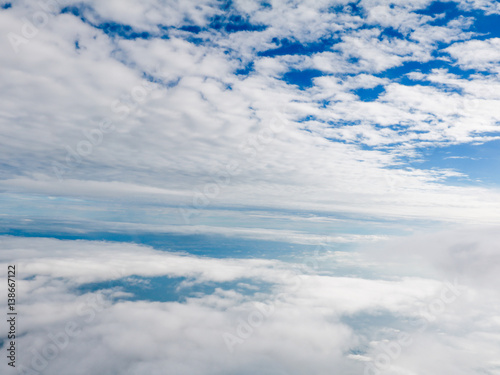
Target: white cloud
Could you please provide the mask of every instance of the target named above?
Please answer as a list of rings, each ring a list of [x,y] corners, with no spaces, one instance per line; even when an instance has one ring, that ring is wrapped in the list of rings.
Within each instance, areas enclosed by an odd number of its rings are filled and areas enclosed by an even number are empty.
[[[466,69],[473,69],[483,71],[487,71],[498,72],[498,64],[500,60],[500,54],[499,50],[500,42],[500,38],[493,38],[485,40],[473,40],[461,43],[454,44],[445,50],[457,61],[460,66]]]
[[[23,39],[14,50],[8,38],[0,38],[2,74],[0,99],[1,157],[0,181],[7,227],[24,229],[58,221],[60,231],[85,233],[96,228],[123,233],[145,231],[150,233],[207,234],[300,244],[335,243],[361,243],[384,238],[384,230],[415,231],[415,226],[440,227],[445,222],[492,224],[499,223],[499,189],[451,185],[449,177],[467,178],[466,173],[443,168],[423,169],[408,168],[402,158],[421,160],[420,149],[453,144],[475,144],[498,138],[498,76],[498,61],[498,38],[471,41],[471,18],[461,17],[440,26],[433,25],[434,18],[413,12],[427,7],[431,1],[363,0],[356,9],[346,1],[273,1],[268,5],[236,0],[228,15],[213,1],[134,1],[82,2],[60,0],[60,6],[76,5],[91,23],[113,22],[151,33],[151,38],[126,39],[112,36],[73,15],[49,11],[46,24],[28,38],[25,25],[40,8],[36,3],[21,1],[0,12],[1,34],[15,33]],[[397,374],[437,373],[476,374],[498,372],[498,311],[496,231],[458,230],[426,237],[414,236],[388,248],[373,242],[364,253],[324,252],[316,260],[326,262],[319,272],[275,260],[202,258],[133,244],[2,237],[0,256],[3,264],[15,262],[24,280],[19,281],[23,322],[19,347],[27,364],[35,357],[30,347],[48,351],[49,334],[64,332],[66,322],[77,322],[82,333],[44,367],[44,373],[175,374],[301,374],[362,373],[399,331],[408,331],[415,342],[392,360],[387,371]],[[135,276],[148,278],[164,276],[188,278],[180,288],[199,283],[218,287],[214,292],[201,292],[181,302],[126,301],[129,292],[110,282]],[[222,334],[235,334],[241,318],[247,319],[258,302],[273,303],[276,311],[229,353]],[[429,309],[442,292],[442,281],[457,276],[463,293],[420,333],[408,321],[429,315]],[[409,62],[425,64],[437,57],[441,63],[480,71],[469,76],[453,74],[444,68],[383,78],[381,73]],[[260,30],[229,32],[205,29],[214,16],[238,15]],[[323,75],[313,79],[310,89],[284,82],[283,75],[292,70],[319,69]],[[75,287],[88,282],[105,282],[102,305],[93,305],[86,299],[99,296],[96,292],[80,293]],[[247,295],[220,283],[251,284],[269,282],[270,288]],[[478,0],[457,3],[460,7],[497,13],[497,2]],[[286,45],[285,40],[308,53],[263,56],[258,53]],[[370,102],[355,90],[380,86],[385,90]],[[178,207],[195,210],[193,225],[183,224]],[[103,119],[113,120],[114,130],[103,133],[99,126]],[[199,34],[177,29],[187,25],[201,27]],[[253,64],[248,75],[235,75],[235,71]],[[61,176],[54,172],[53,161],[66,168]],[[74,156],[85,145],[92,145],[87,155]],[[403,39],[383,30],[390,27],[403,35]]]
[[[347,373],[362,373],[402,331],[410,335],[411,341],[389,364],[394,373],[427,371],[433,374],[453,369],[460,374],[479,374],[483,369],[494,370],[498,337],[498,322],[496,318],[500,304],[494,289],[498,279],[490,249],[497,232],[468,230],[466,234],[457,237],[457,231],[433,236],[411,238],[394,246],[401,254],[388,250],[375,267],[386,275],[371,278],[318,275],[311,268],[306,275],[301,266],[274,261],[201,258],[164,252],[133,244],[27,238],[2,237],[1,263],[15,263],[21,277],[36,276],[17,283],[23,291],[18,304],[25,309],[18,345],[25,367],[39,353],[46,360],[52,336],[64,343],[64,328],[70,321],[77,325],[79,336],[68,338],[68,346],[48,362],[41,373],[61,373],[72,367],[79,374],[105,370],[112,374],[161,373],[167,370],[179,373],[285,373],[301,375],[313,371],[326,374],[335,368]],[[275,285],[268,291],[249,295],[240,294],[228,286],[177,302],[127,301],[119,290],[109,289],[81,294],[74,291],[75,283],[125,278],[131,274],[146,278],[156,275],[193,277],[196,281],[215,282],[244,279],[251,283],[265,280]],[[398,271],[404,273],[412,267],[423,275],[430,269],[405,254],[416,254],[417,247],[423,258],[438,267],[434,276],[395,277],[385,260],[391,257],[405,266]],[[440,254],[448,254],[456,259],[457,245],[462,255],[456,260],[465,267],[442,268]],[[228,333],[240,337],[229,352],[223,335]],[[491,269],[480,282],[477,278],[480,264],[489,264]],[[456,286],[444,283],[450,274],[458,279]],[[358,256],[365,258],[374,250],[370,247]],[[441,310],[436,301],[447,301]],[[475,248],[467,244],[472,240],[479,244]],[[267,315],[258,315],[258,305]],[[472,258],[478,266],[468,267]],[[453,368],[458,357],[459,368]],[[249,324],[246,331],[239,326]]]
[[[170,39],[150,39],[118,40],[70,15],[51,15],[48,24],[15,55],[6,39],[1,40],[3,50],[13,52],[1,55],[4,68],[2,126],[3,159],[8,161],[0,185],[3,191],[114,201],[157,202],[164,205],[192,207],[194,196],[215,178],[225,179],[227,166],[235,162],[241,171],[206,207],[246,207],[353,212],[360,214],[454,220],[498,220],[495,204],[497,191],[485,192],[493,201],[483,202],[482,189],[440,186],[446,176],[461,176],[459,172],[415,170],[395,171],[387,168],[403,166],[399,157],[419,158],[418,147],[462,143],[483,142],[493,139],[498,120],[498,95],[485,87],[496,87],[498,79],[478,76],[466,80],[438,71],[412,78],[433,81],[437,86],[407,86],[373,74],[409,61],[429,61],[437,42],[471,37],[460,32],[468,28],[468,18],[434,29],[428,27],[429,18],[410,12],[429,3],[424,1],[391,8],[383,2],[362,3],[372,23],[381,27],[361,30],[362,18],[352,14],[345,2],[273,3],[272,8],[237,2],[235,7],[249,16],[249,22],[269,26],[264,31],[225,33],[204,30],[198,37],[211,40],[200,44],[187,41],[185,32],[170,30]],[[219,10],[209,1],[196,7],[189,3],[157,4],[151,1],[117,9],[115,1],[105,4],[89,3],[98,17],[153,32],[157,24],[178,26],[182,18],[203,26]],[[255,53],[276,46],[272,38],[309,43],[328,36],[341,38],[339,43],[311,55],[260,57]],[[317,68],[328,74],[353,74],[350,78],[327,76],[315,78],[313,88],[301,91],[278,79],[291,68]],[[113,120],[116,130],[106,134],[90,154],[77,163],[71,153],[89,139],[82,131],[94,131],[103,119]],[[21,15],[36,11],[26,2],[1,13],[3,30],[21,33]],[[380,37],[382,26],[406,20],[412,20],[414,40]],[[462,64],[473,63],[459,48],[489,48],[495,39],[486,42],[472,41],[452,45],[448,50]],[[386,91],[374,102],[363,102],[352,91],[358,88],[370,88],[382,84]],[[158,85],[148,91],[144,102],[135,102],[131,93],[145,90],[144,72],[171,86]],[[285,129],[265,139],[271,123],[285,119]],[[252,60],[255,70],[247,77],[232,74]],[[52,162],[65,166],[71,164],[60,183]],[[345,7],[343,12],[325,12],[331,6]],[[460,87],[466,94],[450,93],[448,87]],[[301,122],[306,116],[314,116],[313,121]],[[325,141],[328,137],[348,144]],[[482,63],[494,63],[483,55]],[[29,94],[19,87],[30,87]],[[401,126],[404,132],[389,127]],[[365,145],[376,149],[361,150]]]

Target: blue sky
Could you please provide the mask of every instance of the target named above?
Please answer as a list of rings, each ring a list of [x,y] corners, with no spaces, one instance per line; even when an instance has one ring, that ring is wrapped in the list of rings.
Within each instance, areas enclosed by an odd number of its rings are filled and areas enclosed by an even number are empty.
[[[1,97],[0,114],[0,262],[19,265],[26,315],[19,344],[21,369],[6,368],[13,373],[56,374],[69,372],[123,374],[286,374],[325,373],[356,374],[498,374],[499,301],[491,287],[498,282],[497,228],[500,221],[500,104],[500,4],[493,0],[406,1],[398,0],[286,0],[252,1],[189,0],[105,1],[46,0],[39,2],[0,2]],[[69,322],[78,322],[83,332],[52,358],[46,353],[51,337]],[[397,355],[386,351],[402,331],[413,338]],[[240,325],[261,314],[263,320],[246,335]],[[443,304],[444,310],[434,316],[428,307]],[[408,323],[424,318],[425,330]]]

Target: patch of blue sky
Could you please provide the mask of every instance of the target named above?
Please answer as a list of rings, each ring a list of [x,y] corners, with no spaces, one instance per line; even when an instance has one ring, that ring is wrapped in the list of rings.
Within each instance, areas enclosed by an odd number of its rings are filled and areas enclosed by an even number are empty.
[[[425,9],[415,11],[415,13],[436,17],[435,20],[430,22],[429,25],[440,26],[447,25],[450,21],[462,17],[472,17],[474,22],[468,31],[470,31],[478,34],[473,38],[481,40],[493,37],[500,37],[500,15],[496,14],[486,14],[482,10],[468,9],[462,9],[457,2],[450,1],[446,2],[436,1],[432,3]]]
[[[220,3],[220,9],[225,12],[227,12],[231,11],[234,7],[234,5],[233,0],[221,0]]]
[[[476,19],[470,30],[478,34],[473,38],[479,40],[483,40],[491,38],[496,38],[500,37],[500,15],[497,14],[485,15],[481,12],[477,11],[474,15]]]
[[[261,9],[272,9],[272,5],[271,2],[265,1],[261,1],[260,4]]]
[[[268,27],[265,25],[256,25],[249,22],[248,18],[238,14],[228,14],[215,15],[210,21],[208,25],[203,27],[198,25],[190,24],[183,25],[175,28],[177,30],[191,34],[193,34],[185,36],[185,39],[191,43],[198,45],[209,41],[210,35],[205,35],[201,37],[197,37],[194,35],[198,35],[208,31],[214,31],[222,33],[232,33],[248,31],[249,32],[256,32],[263,31]],[[169,27],[161,26],[161,28],[167,32],[171,28]]]
[[[379,85],[372,88],[359,88],[353,91],[359,98],[361,101],[368,102],[376,101],[379,97],[379,96],[385,92],[385,89],[383,85]]]
[[[102,30],[106,34],[111,37],[118,37],[124,39],[149,39],[153,37],[151,33],[144,31],[138,31],[134,30],[131,26],[117,23],[115,22],[105,22],[101,24],[96,24],[92,26]]]
[[[361,120],[348,120],[338,119],[340,120],[330,121],[332,120],[326,121],[326,124],[330,127],[334,128],[348,126],[352,126],[359,125],[361,124]],[[333,139],[328,139],[331,140],[335,140]]]
[[[55,206],[53,211],[49,211],[49,207],[52,206],[52,203],[61,204],[62,207],[70,202],[78,202],[78,200],[61,197],[45,197],[36,195],[22,194],[4,193],[0,195],[0,201],[2,209],[2,215],[24,216],[28,217],[33,215],[38,216],[43,216],[47,214],[51,215],[58,210]]]
[[[342,41],[340,38],[335,38],[321,39],[316,42],[303,44],[295,40],[291,40],[286,38],[283,39],[273,38],[272,42],[278,47],[275,48],[258,52],[257,56],[268,57],[272,57],[286,55],[310,55],[331,50],[331,47]]]
[[[183,235],[171,233],[154,233],[142,231],[126,230],[101,231],[93,230],[86,230],[76,224],[67,226],[64,221],[58,222],[51,221],[40,222],[35,219],[29,222],[18,221],[16,226],[16,218],[11,216],[8,222],[0,218],[0,235],[7,235],[23,237],[36,237],[53,238],[63,240],[81,240],[119,242],[126,242],[150,246],[158,250],[192,254],[198,256],[216,258],[238,258],[245,259],[254,258],[277,259],[285,261],[290,260],[293,255],[301,252],[308,247],[313,249],[314,245],[307,245],[297,244],[280,241],[255,240],[236,237],[229,237],[221,235]]]
[[[243,67],[238,69],[235,72],[236,75],[248,76],[250,74],[254,71],[254,62],[252,61],[248,63]]]
[[[297,86],[301,90],[305,90],[305,89],[313,87],[314,83],[313,84],[313,79],[317,77],[323,76],[325,74],[320,70],[314,69],[298,70],[292,69],[284,74],[281,79],[288,84]]]
[[[153,211],[146,207],[131,205],[125,208],[118,203],[60,197],[48,197],[33,195],[1,194],[0,198],[4,215],[11,215],[15,217],[30,217],[40,220],[57,217],[64,222],[66,227],[74,226],[93,231],[100,229],[99,222],[105,222],[158,225],[177,225],[182,224],[182,217],[178,210],[167,208]],[[196,215],[191,218],[191,225],[207,225],[217,227],[251,227],[271,229],[282,229],[297,230],[293,223],[308,218],[309,213],[303,213],[282,209],[269,210],[256,207],[240,207],[236,208],[226,207],[219,207],[214,205],[205,210],[195,211]],[[262,218],[276,216],[290,218],[273,226],[273,220],[267,221]],[[336,213],[334,217],[342,218],[342,213]],[[319,213],[312,213],[312,215],[322,215]]]
[[[8,2],[6,3],[4,3],[0,5],[0,8],[3,9],[8,9],[12,7],[12,3]]]
[[[439,26],[447,25],[450,21],[462,17],[470,17],[474,18],[474,22],[469,30],[481,34],[483,38],[486,38],[500,35],[500,15],[494,14],[486,14],[482,10],[472,9],[463,9],[458,3],[451,1],[448,2],[436,1],[432,3],[425,9],[415,11],[415,13],[435,17],[433,21],[429,22],[430,25]],[[481,35],[479,35],[474,37],[474,39],[481,39]]]
[[[195,25],[184,25],[178,28],[178,29],[182,31],[184,31],[195,34],[199,34],[203,29],[202,27]]]
[[[174,79],[169,81],[167,81],[158,77],[157,75],[148,73],[143,71],[142,74],[142,78],[150,82],[161,86],[165,88],[172,88],[178,85],[181,79],[179,78]],[[133,106],[133,104],[130,105]]]
[[[85,14],[87,12],[94,12],[90,7],[81,5],[82,6],[68,6],[61,9],[61,14],[70,14],[81,19],[84,22],[94,27],[103,31],[107,35],[113,38],[128,39],[149,39],[155,36],[162,37],[163,35],[154,35],[146,31],[135,30],[132,26],[118,23],[111,21],[107,21],[99,23],[92,23]]]
[[[82,22],[87,23],[93,26],[94,26],[89,20],[87,16],[88,16],[89,13],[95,14],[94,10],[89,5],[85,4],[79,4],[77,5],[72,5],[63,7],[60,12],[62,14],[70,14],[80,19]]]
[[[61,14],[71,14],[76,17],[80,17],[82,20],[86,20],[85,19],[83,16],[83,10],[89,8],[82,8],[82,6],[79,7],[74,5],[72,6],[67,6],[61,9]]]
[[[445,25],[451,21],[461,17],[474,17],[474,22],[469,29],[463,31],[469,31],[475,33],[474,39],[482,40],[494,37],[500,37],[500,15],[485,15],[481,10],[465,11],[459,8],[455,2],[433,2],[427,9],[415,12],[421,14],[433,16],[443,15],[437,18],[429,24],[438,26]],[[375,75],[381,77],[389,78],[406,85],[429,85],[429,82],[421,81],[415,81],[408,78],[406,74],[413,71],[418,71],[425,74],[430,72],[434,69],[445,69],[449,72],[465,79],[469,78],[471,75],[480,73],[489,74],[486,72],[480,72],[476,70],[462,70],[456,63],[447,61],[450,56],[443,50],[453,43],[439,43],[436,49],[433,53],[433,59],[425,62],[413,61],[408,61],[399,66],[387,70]],[[388,28],[381,33],[381,37],[404,39],[404,36],[395,30]]]
[[[450,20],[458,18],[461,16],[470,15],[471,13],[463,10],[458,7],[457,3],[450,1],[449,2],[435,1],[430,4],[427,8],[414,11],[415,13],[428,16],[435,17],[434,21],[429,22],[431,25],[440,26],[446,25]]]
[[[464,70],[455,65],[443,60],[431,60],[427,62],[408,61],[399,66],[392,68],[378,74],[374,75],[378,77],[392,79],[390,80],[408,86],[413,86],[417,85],[426,86],[432,85],[433,84],[429,81],[419,79],[417,80],[413,80],[408,77],[408,73],[415,72],[419,72],[423,74],[429,74],[435,69],[446,69],[449,73],[454,74],[461,78],[465,79],[469,78],[472,74],[476,74],[477,70]]]
[[[383,29],[379,36],[379,39],[395,39],[393,38],[401,39],[405,39],[405,35],[404,35],[399,31],[391,27]]]
[[[453,181],[457,184],[464,185],[476,185],[496,187],[500,184],[500,154],[498,151],[500,147],[500,140],[494,140],[480,145],[470,144],[451,145],[446,147],[428,149],[422,150],[424,162],[413,161],[413,166],[424,169],[441,168],[447,168],[455,170],[469,176],[466,178],[454,178],[447,182]]]
[[[250,31],[254,32],[263,31],[268,27],[265,25],[258,25],[250,23],[247,18],[237,14],[224,15],[217,15],[213,17],[208,25],[208,29],[212,29],[218,31],[230,33],[240,32],[245,31]]]
[[[329,7],[326,11],[326,12],[331,13],[338,13],[342,12],[350,14],[354,16],[363,17],[365,13],[363,8],[359,5],[359,1],[354,1],[344,5],[337,5]]]
[[[306,122],[304,123],[311,121],[318,121],[317,117],[313,115],[307,115],[303,117],[298,119],[297,122]],[[310,130],[306,128],[301,129],[310,132]]]
[[[310,245],[293,244],[281,241],[275,241],[257,240],[224,236],[220,235],[187,235],[165,234],[155,234],[145,233],[143,234],[136,234],[135,238],[141,240],[143,244],[149,245],[160,250],[186,252],[194,255],[211,257],[216,258],[258,258],[287,260],[295,253]]]
[[[233,247],[237,252],[239,247],[232,243],[234,237],[216,236],[197,236],[175,235],[175,227],[172,223],[178,223],[179,216],[169,218],[167,213],[159,220],[140,209],[130,210],[130,217],[136,220],[121,218],[121,221],[130,225],[120,227],[120,214],[124,210],[116,210],[110,205],[94,214],[95,207],[86,202],[72,207],[67,205],[49,212],[61,218],[56,219],[43,216],[46,207],[41,200],[25,202],[30,206],[42,207],[42,211],[35,214],[27,209],[21,213],[19,209],[23,207],[23,203],[11,196],[11,201],[5,201],[5,215],[11,217],[10,223],[2,221],[0,215],[0,226],[5,233],[14,233],[8,230],[24,230],[35,234],[82,235],[96,235],[93,239],[122,240],[128,242],[132,241],[150,244],[154,246],[179,241],[186,245],[186,239],[200,239],[190,244],[192,248],[199,248],[200,243],[206,244],[212,242],[215,246],[228,241],[228,248]],[[292,231],[298,234],[311,234],[317,236],[354,234],[377,234],[377,230],[373,230],[376,220],[340,212],[302,212],[286,210],[261,210],[254,208],[222,209],[214,207],[202,212],[193,219],[192,225],[200,225],[218,228],[262,228],[266,230],[277,230]],[[246,239],[247,246],[243,246],[243,253],[250,247],[264,248],[285,247],[285,240],[281,239],[264,241],[260,240],[254,243]],[[170,232],[157,235],[154,230],[147,231],[147,224],[152,225],[170,224]],[[107,230],[114,232],[107,235],[102,234],[105,223],[109,223]],[[88,210],[87,219],[82,219],[82,213]],[[134,222],[144,225],[144,227],[134,227]],[[153,240],[159,236],[158,241]]]
[[[166,276],[150,277],[131,276],[115,280],[84,284],[76,288],[76,292],[80,294],[95,292],[106,289],[117,289],[130,295],[121,297],[119,299],[134,301],[171,302],[185,302],[186,298],[191,298],[203,295],[209,295],[214,293],[216,288],[227,290],[234,290],[245,295],[251,296],[257,293],[264,293],[269,292],[271,288],[271,284],[259,280],[243,278],[232,282],[216,282],[192,283],[190,279],[183,277],[170,277]]]
[[[208,41],[204,38],[197,37],[193,36],[189,36],[185,38],[186,41],[197,46],[202,45]]]
[[[192,253],[200,256],[250,258],[254,257],[273,258],[285,260],[307,249],[312,249],[315,245],[306,245],[301,240],[288,242],[286,233],[291,233],[305,239],[315,236],[378,235],[398,235],[403,233],[409,223],[394,226],[380,218],[372,218],[340,212],[304,212],[281,209],[260,209],[256,207],[210,207],[197,213],[192,219],[190,224],[194,229],[198,225],[215,228],[219,231],[226,229],[227,235],[206,233],[194,234],[180,234],[189,227],[184,228],[180,214],[175,208],[150,209],[132,204],[123,208],[119,202],[100,202],[91,200],[8,194],[0,195],[3,216],[0,214],[0,234],[33,237],[49,237],[61,239],[78,239],[101,240],[120,242],[132,242],[151,246],[160,250]],[[356,245],[356,240],[351,243],[343,243],[335,244],[336,249],[347,250]],[[255,228],[255,234],[251,231],[245,233],[245,228]],[[165,226],[162,233],[156,232],[162,225]],[[175,227],[180,224],[178,232]],[[244,230],[238,235],[240,229]]]
[[[268,233],[269,239],[254,239],[244,236],[207,234],[184,234],[149,231],[145,228],[139,229],[132,226],[120,227],[115,221],[104,218],[97,220],[81,220],[81,209],[76,208],[76,212],[66,211],[64,217],[58,220],[34,215],[27,210],[24,215],[14,214],[15,209],[5,217],[0,216],[0,234],[29,237],[46,237],[64,240],[75,240],[79,239],[135,243],[150,246],[159,250],[186,253],[217,258],[231,257],[236,258],[255,258],[278,259],[291,262],[298,254],[315,249],[317,245],[313,242],[309,245],[303,243],[287,242],[286,231],[302,234],[308,239],[315,235],[318,241],[327,241],[334,240],[326,246],[343,251],[354,249],[357,245],[356,235],[383,235],[390,236],[404,234],[409,224],[396,223],[378,218],[365,217],[361,218],[351,214],[317,212],[305,213],[285,211],[263,211],[237,210],[230,214],[226,213],[220,221],[221,213],[216,211],[209,211],[199,220],[199,224],[231,228],[236,230],[240,227],[278,229],[284,234],[276,233],[276,239],[272,239],[272,231]],[[151,220],[138,211],[134,216],[144,223]],[[353,236],[352,242],[336,242],[335,238]],[[70,217],[76,219],[71,222]]]

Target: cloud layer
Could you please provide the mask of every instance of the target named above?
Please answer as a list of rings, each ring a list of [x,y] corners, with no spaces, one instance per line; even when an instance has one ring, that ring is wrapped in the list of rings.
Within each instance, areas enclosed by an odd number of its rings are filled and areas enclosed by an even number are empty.
[[[343,1],[254,3],[240,0],[224,8],[217,2],[131,2],[126,6],[120,3],[53,1],[44,6],[22,1],[0,12],[2,30],[10,37],[2,38],[2,127],[2,163],[0,190],[32,196],[62,196],[87,200],[86,209],[93,216],[100,206],[128,205],[147,222],[144,212],[150,205],[180,208],[217,215],[216,209],[258,208],[263,210],[320,211],[329,215],[336,212],[367,217],[469,222],[498,222],[498,189],[481,187],[464,169],[444,167],[438,159],[428,166],[420,166],[426,150],[465,144],[478,144],[497,139],[498,108],[497,37],[479,32],[481,23],[496,16],[496,2],[450,2],[438,9],[429,1],[407,2],[363,1],[356,5]],[[166,215],[163,224],[192,223],[192,214]],[[24,199],[12,196],[7,199],[23,206]],[[201,218],[199,224],[209,225],[209,221]]]
[[[15,263],[19,273],[18,372],[22,374],[293,374],[500,374],[499,345],[498,250],[499,196],[496,160],[500,116],[498,32],[499,4],[493,0],[455,1],[322,0],[282,1],[63,1],[22,1],[1,4],[0,181],[0,234],[0,253],[2,268]],[[188,240],[198,234],[219,244],[210,256],[197,256]],[[139,237],[178,236],[174,253],[159,239],[152,247],[130,242]],[[236,240],[254,247],[250,256],[237,258],[239,247],[224,253]],[[89,241],[102,233],[115,242]]]
[[[402,267],[418,267],[421,276],[432,267],[438,270],[433,277],[423,276],[402,277],[387,273],[387,258],[374,264],[364,256],[356,261],[358,266],[381,267],[385,275],[372,278],[339,276],[319,273],[315,267],[276,261],[201,258],[164,252],[134,244],[2,237],[2,265],[15,263],[18,269],[20,294],[19,305],[23,312],[19,343],[21,364],[35,373],[74,373],[105,372],[111,374],[130,374],[175,372],[181,374],[249,374],[253,372],[293,374],[342,372],[348,374],[389,372],[394,374],[455,372],[459,374],[497,373],[498,364],[495,360],[499,337],[497,314],[500,304],[495,289],[498,273],[491,258],[491,244],[499,236],[470,230],[458,237],[453,233],[440,234],[441,241],[423,236],[396,245],[399,251],[417,246],[420,250],[437,246],[440,252],[433,257],[420,252],[426,262],[404,259]],[[152,300],[134,299],[121,287],[112,286],[111,281],[132,276],[148,278],[159,275],[184,278],[191,283],[216,283],[215,291],[187,296],[184,301],[161,302]],[[253,294],[247,292],[264,280],[272,287]],[[77,286],[100,281],[99,288],[84,292]],[[350,266],[348,257],[337,254],[337,261],[341,268]],[[474,275],[479,268],[489,270],[479,279]],[[475,239],[475,244],[457,249],[468,239]],[[325,254],[318,254],[317,263],[323,263]],[[474,266],[466,267],[473,260]]]

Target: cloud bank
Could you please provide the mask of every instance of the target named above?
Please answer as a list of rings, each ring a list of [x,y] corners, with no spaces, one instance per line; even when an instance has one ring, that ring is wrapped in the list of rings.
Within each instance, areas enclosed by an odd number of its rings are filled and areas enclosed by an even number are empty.
[[[425,275],[402,276],[388,274],[383,261],[378,264],[386,274],[375,277],[348,277],[321,273],[314,267],[269,260],[203,258],[160,251],[133,244],[84,241],[62,241],[53,239],[2,237],[2,264],[15,263],[23,280],[18,283],[22,292],[19,302],[23,309],[19,346],[23,351],[20,356],[25,373],[75,373],[104,372],[115,374],[163,373],[167,372],[204,374],[227,373],[248,374],[253,372],[293,374],[342,372],[346,374],[373,373],[435,373],[453,371],[459,374],[497,373],[496,356],[499,337],[497,316],[500,304],[495,289],[498,273],[491,257],[493,241],[499,236],[492,232],[470,246],[457,249],[468,238],[479,238],[477,231],[471,230],[458,237],[453,233],[442,233],[439,247],[435,238],[424,236],[398,244],[398,250],[411,252],[413,246],[433,252],[432,245],[440,248],[440,253],[432,257],[419,253],[428,262],[403,260],[406,267],[436,268],[433,278]],[[191,283],[216,283],[213,292],[190,294],[183,300],[162,302],[149,299],[134,299],[121,287],[111,286],[111,280],[132,277],[150,278],[159,275],[184,278]],[[270,288],[248,294],[248,285],[269,282]],[[99,288],[84,291],[77,286],[100,281]],[[486,270],[479,279],[475,276],[478,269]],[[370,262],[364,254],[359,265]],[[473,259],[473,266],[465,267]]]

